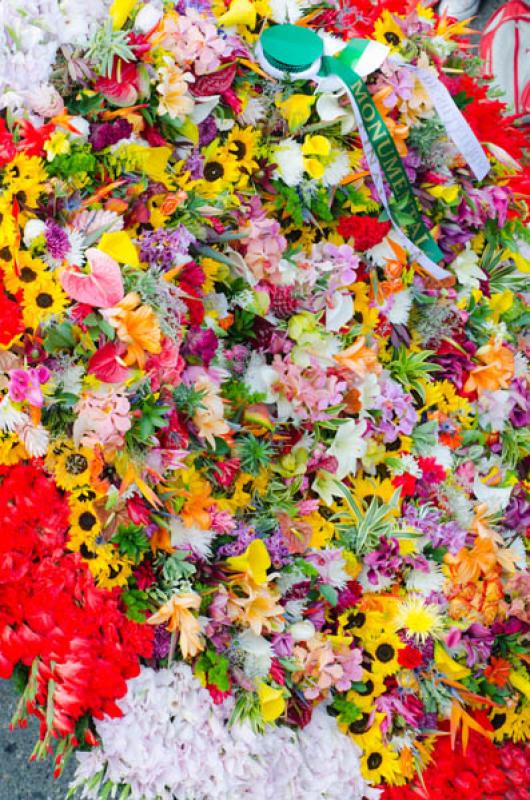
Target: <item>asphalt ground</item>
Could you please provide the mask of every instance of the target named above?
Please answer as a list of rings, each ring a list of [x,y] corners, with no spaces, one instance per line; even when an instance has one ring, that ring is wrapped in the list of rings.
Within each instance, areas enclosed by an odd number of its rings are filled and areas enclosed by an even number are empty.
[[[38,738],[38,724],[34,719],[26,729],[9,732],[9,722],[16,706],[17,696],[10,683],[0,680],[0,800],[64,800],[73,771],[75,756],[70,762],[59,779],[53,779],[52,774],[53,770],[51,760],[30,764],[29,759],[34,745]],[[492,12],[502,4],[502,0],[488,0],[482,3],[480,13],[473,24],[475,28],[481,29]]]

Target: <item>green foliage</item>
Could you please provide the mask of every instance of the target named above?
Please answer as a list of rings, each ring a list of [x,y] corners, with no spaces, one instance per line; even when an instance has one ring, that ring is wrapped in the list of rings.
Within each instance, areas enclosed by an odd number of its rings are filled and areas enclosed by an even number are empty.
[[[173,397],[177,411],[188,417],[192,417],[197,410],[204,407],[202,401],[206,395],[205,391],[198,391],[191,387],[181,383],[173,391]]]
[[[437,372],[441,370],[440,366],[427,360],[433,355],[433,351],[428,350],[424,350],[420,352],[408,352],[406,348],[401,346],[398,350],[394,349],[394,359],[390,362],[389,367],[393,378],[400,382],[406,391],[416,391],[422,400],[425,401],[425,396],[421,381],[430,378],[431,373]]]
[[[413,451],[421,456],[428,455],[433,447],[437,444],[437,437],[438,425],[435,420],[431,420],[415,427],[412,433]]]
[[[73,330],[73,325],[68,322],[63,322],[52,327],[47,333],[43,343],[43,347],[49,354],[59,350],[69,350],[74,347],[76,343]]]
[[[277,210],[283,211],[291,217],[294,224],[299,227],[303,226],[303,207],[301,199],[296,189],[286,186],[281,181],[274,181],[273,185],[276,192],[274,203]]]
[[[349,725],[359,719],[362,715],[362,712],[354,703],[350,701],[343,695],[336,695],[333,700],[330,706],[331,711],[337,718],[339,723],[346,725]]]
[[[126,62],[130,62],[135,60],[134,54],[127,42],[128,32],[121,30],[114,30],[112,19],[108,18],[102,27],[98,29],[90,41],[86,56],[87,60],[93,63],[96,73],[110,77],[112,74],[113,62],[115,57]]]
[[[515,468],[520,461],[530,455],[530,429],[526,427],[524,428],[515,428],[508,424],[502,434],[502,459],[510,468]]]
[[[121,525],[118,526],[118,530],[110,540],[113,544],[116,544],[121,555],[126,556],[132,560],[137,564],[141,561],[144,555],[150,548],[149,541],[144,531],[144,526],[131,523],[127,526]]]
[[[336,513],[333,518],[336,522],[336,528],[340,542],[351,551],[359,555],[364,554],[376,548],[380,538],[384,536],[390,536],[393,532],[393,526],[388,514],[397,507],[400,492],[398,488],[387,504],[374,497],[366,509],[360,507],[347,487],[337,480],[336,487],[346,501],[346,513],[349,518],[346,522],[342,521],[345,515],[343,511]]]
[[[131,619],[137,622],[144,623],[145,621],[146,612],[149,607],[149,601],[148,594],[144,591],[132,588],[122,592],[121,597],[122,601],[125,603],[127,616]]]
[[[57,155],[46,167],[49,174],[55,176],[66,178],[74,177],[78,179],[94,174],[97,167],[97,161],[89,144],[82,143],[82,144],[73,143],[69,153]]]
[[[258,438],[251,434],[246,434],[238,439],[236,451],[241,463],[241,470],[255,476],[260,470],[268,464],[273,457],[274,451],[273,445],[267,440]]]
[[[230,689],[229,668],[229,663],[228,659],[211,648],[207,648],[197,660],[195,667],[196,671],[205,675],[207,683],[215,686],[221,691],[225,692]]]
[[[148,443],[151,438],[158,429],[164,428],[168,425],[166,414],[171,408],[168,406],[159,405],[157,400],[153,397],[146,397],[136,408],[141,411],[141,415],[135,420],[133,425],[126,435],[126,440],[132,444],[135,442],[142,444]]]
[[[222,384],[221,391],[222,396],[236,409],[245,408],[256,403],[262,402],[265,396],[261,393],[253,392],[243,381],[232,378]]]

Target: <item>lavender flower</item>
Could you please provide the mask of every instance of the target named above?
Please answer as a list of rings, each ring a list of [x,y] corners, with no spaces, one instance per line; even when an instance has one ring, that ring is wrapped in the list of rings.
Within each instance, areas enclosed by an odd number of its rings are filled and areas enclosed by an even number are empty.
[[[70,250],[71,248],[70,242],[67,234],[57,223],[52,220],[48,220],[46,223],[45,232],[46,244],[48,251],[53,259],[62,260]]]
[[[174,266],[182,264],[189,260],[189,247],[196,241],[194,237],[185,226],[181,225],[172,229],[162,229],[144,234],[140,242],[140,259],[152,265],[157,265],[168,271]]]
[[[392,444],[401,434],[410,435],[416,423],[416,413],[411,395],[404,392],[400,385],[391,379],[381,381],[381,392],[374,404],[374,409],[379,410],[381,415],[376,424],[375,429],[383,434],[383,442]]]

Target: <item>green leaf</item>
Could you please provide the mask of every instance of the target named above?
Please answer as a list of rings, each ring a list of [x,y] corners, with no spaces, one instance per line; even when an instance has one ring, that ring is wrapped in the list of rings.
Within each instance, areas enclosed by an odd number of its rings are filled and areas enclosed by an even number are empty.
[[[328,584],[322,584],[319,588],[321,594],[324,598],[331,606],[335,607],[338,602],[338,594],[335,588]]]
[[[47,334],[44,340],[43,346],[47,352],[52,353],[57,350],[67,349],[71,349],[75,346],[76,342],[73,331],[73,325],[68,322],[64,322],[53,327]]]

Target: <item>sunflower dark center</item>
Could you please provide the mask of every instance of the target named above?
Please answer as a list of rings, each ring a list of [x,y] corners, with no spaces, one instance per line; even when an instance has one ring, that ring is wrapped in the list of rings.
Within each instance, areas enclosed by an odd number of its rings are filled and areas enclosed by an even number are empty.
[[[366,616],[363,612],[359,612],[351,618],[351,627],[359,628],[363,627],[366,621]]]
[[[0,258],[3,260],[10,260],[12,256],[10,247],[9,246],[5,246],[0,249]]]
[[[361,734],[366,732],[369,726],[370,715],[367,713],[363,713],[363,715],[358,719],[349,724],[349,732],[356,734]]]
[[[492,725],[495,730],[499,730],[505,723],[507,718],[506,714],[502,713],[496,713],[491,720]]]
[[[51,307],[53,304],[53,299],[52,295],[46,292],[40,292],[36,297],[36,303],[39,308],[45,309]]]
[[[79,551],[84,559],[93,559],[97,557],[97,554],[92,551],[88,548],[86,544],[82,543],[79,549]]]
[[[399,45],[400,41],[400,39],[396,33],[394,32],[389,31],[384,34],[384,36],[385,40],[390,44],[394,46]]]
[[[72,475],[80,475],[87,469],[88,465],[88,461],[84,455],[78,454],[72,454],[68,455],[65,461],[65,467],[67,472]]]
[[[86,511],[79,516],[79,525],[81,529],[85,531],[89,531],[93,528],[96,523],[96,516],[92,512]]]
[[[223,165],[219,162],[209,162],[204,168],[204,177],[208,182],[213,182],[223,177],[224,173]]]
[[[234,154],[235,154],[236,158],[240,160],[244,159],[247,153],[247,147],[245,143],[240,140],[235,140],[232,144]]]
[[[23,204],[26,203],[27,197],[26,193],[22,190],[18,192],[17,191],[16,196],[19,201],[19,202]]]
[[[394,648],[389,644],[384,643],[378,646],[375,654],[378,660],[383,663],[388,663],[394,658],[395,652]]]
[[[370,678],[364,685],[362,689],[357,689],[358,693],[362,696],[367,696],[373,693],[374,689],[374,684],[373,682]]]
[[[35,280],[36,276],[36,272],[29,267],[26,266],[21,269],[20,275],[20,279],[22,282],[29,283]]]
[[[373,770],[377,769],[381,766],[383,759],[380,753],[375,752],[370,754],[367,760],[367,764],[369,769]]]

